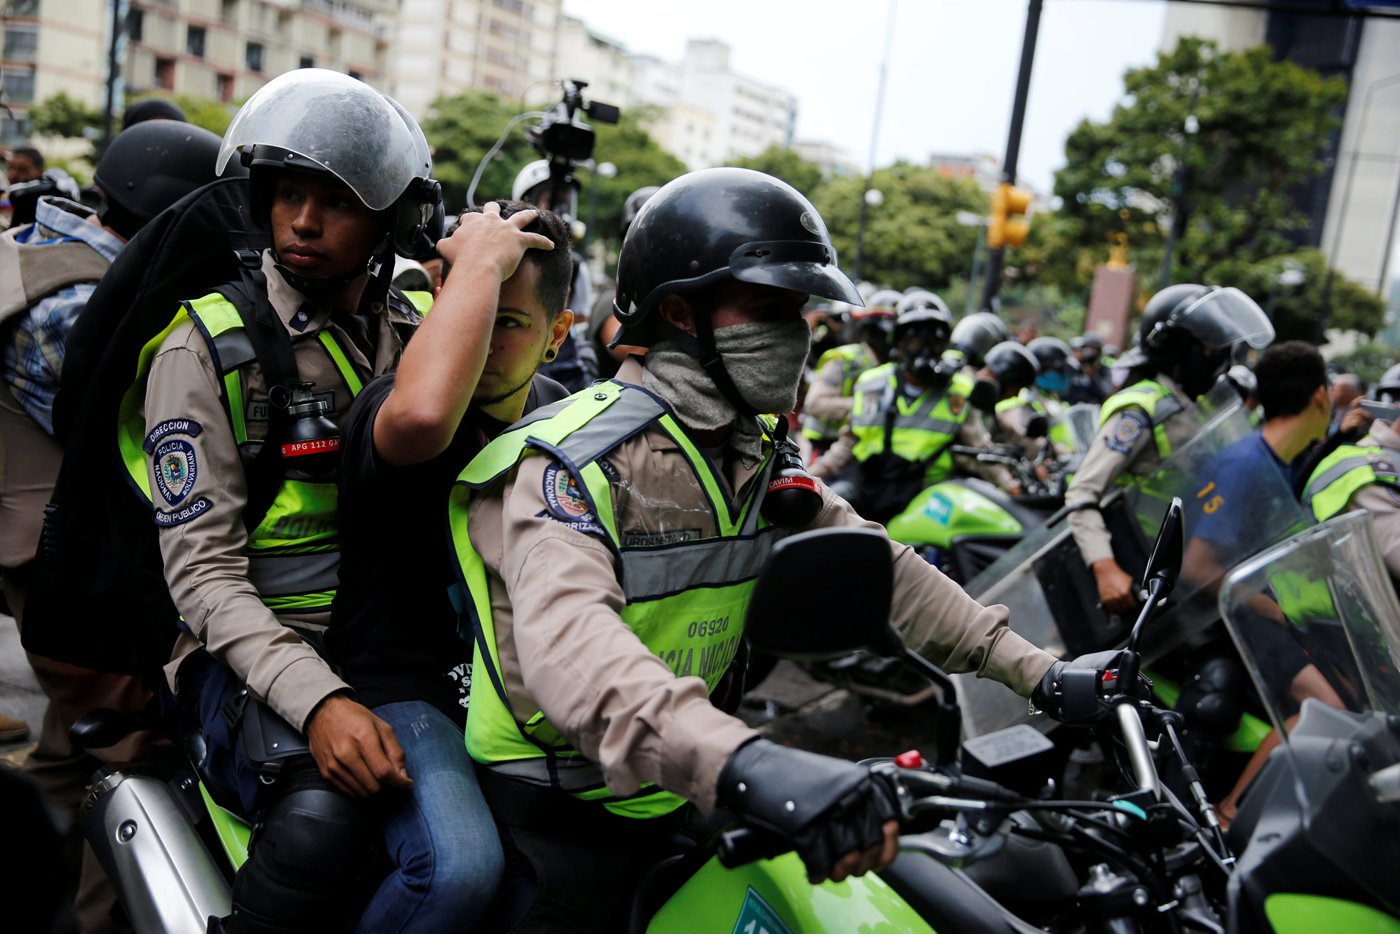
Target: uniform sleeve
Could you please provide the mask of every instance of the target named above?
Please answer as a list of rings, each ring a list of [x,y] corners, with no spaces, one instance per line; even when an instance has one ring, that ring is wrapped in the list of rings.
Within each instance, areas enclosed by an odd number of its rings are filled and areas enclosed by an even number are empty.
[[[1086,565],[1093,565],[1096,561],[1113,557],[1111,538],[1098,505],[1120,475],[1143,453],[1153,436],[1147,417],[1140,409],[1130,408],[1118,414],[1101,428],[1076,472],[1065,496],[1066,507],[1093,503],[1093,508],[1083,508],[1069,514],[1068,524]]]
[[[148,475],[167,582],[183,621],[214,658],[231,668],[255,695],[300,730],[314,707],[329,694],[349,689],[305,642],[277,620],[249,581],[242,511],[247,496],[245,477],[228,418],[221,405],[217,377],[205,358],[176,340],[174,333],[153,363],[147,387],[146,422],[148,438],[159,438],[154,445],[148,443]]]
[[[1349,505],[1349,509],[1364,509],[1370,513],[1384,561],[1393,578],[1400,579],[1400,495],[1391,487],[1380,484],[1369,484],[1354,494]]]
[[[853,452],[857,440],[855,435],[847,424],[842,430],[838,438],[827,451],[812,464],[809,472],[819,478],[832,478],[844,471],[855,459]]]
[[[843,422],[850,417],[854,398],[842,395],[843,379],[842,361],[838,359],[830,359],[821,369],[809,389],[803,404],[803,413],[826,421]]]
[[[1003,490],[1008,490],[1018,482],[1004,465],[980,461],[974,457],[965,455],[954,455],[954,461],[963,472],[979,477],[995,484]],[[962,423],[956,443],[967,447],[988,448],[992,446],[992,440],[977,410],[974,409]]]
[[[1009,629],[1009,610],[1001,604],[985,608],[906,545],[890,541],[894,562],[894,596],[891,615],[907,646],[950,673],[975,672],[980,676],[1001,682],[1026,698],[1056,659]],[[881,525],[862,519],[845,501],[824,487],[824,507],[812,527],[854,527],[886,532]]]
[[[609,789],[619,797],[634,793],[648,781],[709,809],[714,805],[718,775],[736,748],[757,734],[743,723],[711,706],[705,682],[699,677],[677,677],[621,619],[624,602],[614,553],[598,536],[590,514],[571,521],[553,518],[543,492],[545,469],[554,463],[541,456],[524,460],[513,483],[504,493],[501,574],[511,599],[515,646],[525,687],[543,713],[571,745],[601,767]]]

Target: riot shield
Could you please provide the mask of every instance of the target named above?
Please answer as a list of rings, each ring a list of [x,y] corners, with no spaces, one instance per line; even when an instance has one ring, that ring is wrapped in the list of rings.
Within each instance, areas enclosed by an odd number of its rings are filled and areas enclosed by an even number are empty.
[[[1111,492],[1101,505],[1119,563],[1135,580],[1140,578],[1165,510],[1174,495],[1186,504],[1187,563],[1169,603],[1144,632],[1141,647],[1146,663],[1199,638],[1220,618],[1215,604],[1220,580],[1230,567],[1306,526],[1311,520],[1294,499],[1288,477],[1261,452],[1245,446],[1262,444],[1234,390],[1223,382],[1172,422],[1174,453],[1153,472]],[[1105,612],[1100,606],[1093,572],[1086,567],[1064,517],[1031,533],[965,587],[982,604],[1004,604],[1011,610],[1011,627],[1029,641],[1065,658],[1116,647],[1125,640],[1134,618]],[[993,698],[994,691],[963,676],[958,687],[963,694],[965,727],[972,736],[1025,720],[1025,703],[1018,698]],[[1241,482],[1242,465],[1249,465],[1247,482]]]
[[[1074,454],[1080,457],[1087,453],[1099,428],[1101,417],[1101,406],[1090,403],[1080,403],[1063,409],[1063,420],[1072,443]]]

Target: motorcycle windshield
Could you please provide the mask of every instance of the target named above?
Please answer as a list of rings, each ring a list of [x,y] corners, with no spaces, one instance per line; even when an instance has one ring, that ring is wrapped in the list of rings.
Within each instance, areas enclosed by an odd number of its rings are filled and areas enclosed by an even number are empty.
[[[1147,664],[1193,639],[1218,620],[1217,593],[1226,570],[1310,524],[1310,520],[1293,497],[1290,479],[1263,446],[1262,436],[1250,424],[1235,390],[1223,383],[1167,424],[1175,451],[1157,469],[1110,493],[1100,505],[1120,567],[1140,582],[1151,546],[1172,497],[1180,497],[1185,507],[1185,561],[1180,580],[1167,605],[1144,631],[1141,646]],[[1005,604],[1010,610],[1011,628],[1036,645],[1066,658],[1123,645],[1135,616],[1111,614],[1101,609],[1094,574],[1086,566],[1065,520],[1035,530],[968,584],[965,590],[982,604]],[[965,717],[967,727],[980,733],[1018,722],[973,714]],[[1013,708],[1003,704],[995,717],[1009,717]]]
[[[1101,408],[1098,404],[1080,403],[1064,409],[1063,419],[1068,431],[1075,454],[1081,456],[1087,453],[1098,431],[1101,419]]]
[[[1303,666],[1313,666],[1335,693],[1334,700],[1356,714],[1370,711],[1400,716],[1400,609],[1367,512],[1357,510],[1308,529],[1244,561],[1227,574],[1220,589],[1219,609],[1276,727],[1286,739],[1288,722],[1299,710],[1291,687]]]

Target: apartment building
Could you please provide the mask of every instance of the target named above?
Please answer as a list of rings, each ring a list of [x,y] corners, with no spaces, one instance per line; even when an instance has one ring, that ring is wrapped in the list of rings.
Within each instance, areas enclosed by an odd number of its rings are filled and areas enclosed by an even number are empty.
[[[474,88],[491,91],[522,104],[536,104],[552,99],[557,93],[552,83],[562,0],[400,0],[396,41],[389,65],[391,77],[387,91],[416,117],[422,120],[436,98]]]
[[[105,96],[106,58],[111,17],[109,4],[101,0],[3,0],[3,56],[0,64],[5,100],[13,114],[0,113],[0,143],[13,144],[28,137],[27,107],[61,92],[91,107],[100,107]]]
[[[383,89],[395,9],[389,0],[147,0],[131,4],[127,18],[126,83],[130,93],[169,92],[230,102],[243,100],[276,75],[298,68],[318,67],[341,71]]]
[[[589,29],[583,20],[563,14],[559,21],[554,74],[561,79],[576,78],[589,82],[587,97],[628,109],[641,100],[636,93],[638,67],[622,43]]]

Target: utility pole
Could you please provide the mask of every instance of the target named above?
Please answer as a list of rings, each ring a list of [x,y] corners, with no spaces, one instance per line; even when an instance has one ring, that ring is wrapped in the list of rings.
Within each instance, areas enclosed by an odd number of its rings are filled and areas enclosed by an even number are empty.
[[[108,73],[106,83],[106,103],[103,121],[103,132],[98,151],[99,155],[105,151],[113,136],[114,113],[117,108],[114,98],[116,91],[116,83],[119,73],[118,52],[123,30],[120,14],[122,5],[121,0],[112,0],[111,34],[108,55]]]
[[[871,196],[874,166],[886,87],[888,68],[893,39],[897,0],[889,0],[884,51],[881,61],[867,170],[863,183],[855,254],[852,267],[852,278],[856,283],[860,283],[864,246],[864,235],[868,219],[868,208],[879,204],[883,199],[878,193],[873,201]]]
[[[1180,154],[1180,161],[1173,182],[1173,214],[1159,274],[1159,290],[1171,285],[1171,272],[1177,240],[1184,231],[1187,219],[1185,196],[1189,170],[1188,162],[1192,140],[1199,130],[1199,123],[1195,112],[1199,96],[1199,80],[1193,76],[1190,81],[1192,93],[1187,116],[1184,123],[1184,137]]]
[[[1014,186],[1016,181],[1019,152],[1034,55],[1043,0],[1029,0],[1020,64],[1006,151],[1002,172],[1002,184]],[[995,246],[988,250],[986,269],[986,279],[982,306],[984,310],[993,310],[993,303],[999,291],[1004,263],[1004,246]]]

